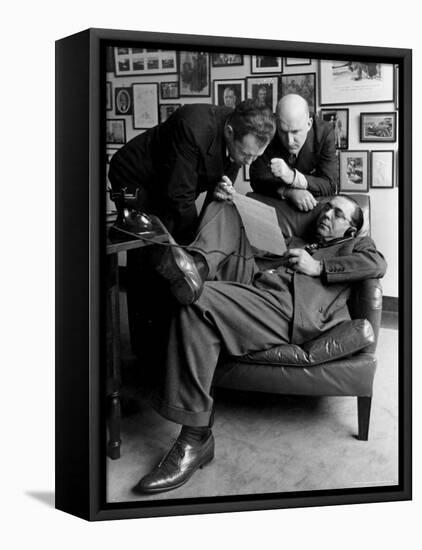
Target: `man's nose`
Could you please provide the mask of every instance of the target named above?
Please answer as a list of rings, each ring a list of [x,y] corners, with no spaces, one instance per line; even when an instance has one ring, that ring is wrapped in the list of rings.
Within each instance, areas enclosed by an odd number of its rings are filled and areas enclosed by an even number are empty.
[[[293,145],[294,143],[294,135],[289,133],[288,136],[288,141],[289,145]]]

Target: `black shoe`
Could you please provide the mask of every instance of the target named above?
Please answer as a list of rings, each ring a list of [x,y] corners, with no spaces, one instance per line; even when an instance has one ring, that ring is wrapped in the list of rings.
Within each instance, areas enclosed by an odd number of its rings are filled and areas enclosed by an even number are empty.
[[[168,243],[176,246],[166,247],[162,245],[157,245],[154,262],[156,271],[164,278],[170,282],[170,288],[171,292],[178,302],[183,305],[188,305],[196,301],[201,295],[203,288],[203,280],[191,255],[178,246],[169,233],[168,235]]]
[[[178,438],[174,445],[160,462],[150,473],[143,477],[132,490],[137,493],[156,493],[176,489],[188,481],[198,468],[201,468],[210,462],[214,457],[214,438],[212,432],[204,443],[193,446]]]

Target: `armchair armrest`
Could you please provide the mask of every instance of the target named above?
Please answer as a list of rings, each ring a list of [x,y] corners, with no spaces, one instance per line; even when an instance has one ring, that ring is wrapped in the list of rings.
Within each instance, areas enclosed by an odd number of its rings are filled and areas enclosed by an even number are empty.
[[[374,344],[375,338],[371,324],[365,319],[355,319],[350,321],[346,321],[340,324],[329,331],[301,347],[296,345],[288,344],[275,347],[265,351],[253,352],[239,358],[241,362],[303,367],[317,365],[349,356]]]
[[[373,327],[374,339],[364,351],[370,353],[375,353],[378,337],[379,329],[381,324],[382,308],[382,300],[383,296],[382,287],[380,279],[367,279],[355,284],[348,303],[349,311],[352,319],[367,319]]]

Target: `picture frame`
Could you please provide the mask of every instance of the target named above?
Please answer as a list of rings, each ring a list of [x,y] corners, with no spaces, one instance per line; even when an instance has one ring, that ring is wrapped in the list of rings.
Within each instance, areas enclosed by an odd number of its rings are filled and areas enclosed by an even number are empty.
[[[148,129],[157,125],[159,121],[158,106],[158,83],[137,83],[132,85],[133,105],[133,127],[136,129]]]
[[[181,51],[179,54],[179,64],[180,68],[179,77],[179,81],[180,97],[206,97],[211,95],[210,68],[209,53],[202,51],[197,52],[187,51]]]
[[[239,103],[245,99],[245,79],[220,79],[213,81],[213,103],[220,106],[226,106],[234,109]]]
[[[312,72],[307,73],[293,74],[285,74],[280,76],[279,99],[285,95],[291,93],[297,94],[303,97],[308,103],[310,112],[315,114],[316,106],[316,73]]]
[[[334,129],[336,149],[341,149],[345,150],[349,148],[349,109],[330,109],[326,108],[320,110],[321,119],[332,124]]]
[[[115,111],[116,115],[132,115],[133,111],[133,96],[131,87],[115,87]]]
[[[161,98],[162,100],[173,99],[177,99],[180,97],[179,90],[179,82],[177,81],[165,81],[160,83],[160,92]]]
[[[283,72],[283,58],[278,56],[270,56],[262,55],[258,56],[253,54],[251,57],[251,74],[263,74],[278,73],[278,74]]]
[[[115,412],[120,406],[118,385],[109,385],[107,354],[104,349],[105,331],[109,309],[104,305],[108,293],[104,267],[108,262],[105,252],[105,174],[104,149],[108,149],[105,86],[105,57],[107,49],[118,44],[142,44],[144,48],[206,51],[223,50],[257,54],[255,41],[240,38],[196,36],[102,29],[89,29],[56,42],[57,63],[61,68],[57,86],[56,116],[61,121],[56,127],[57,264],[56,403],[56,486],[55,505],[57,509],[91,521],[257,510],[409,500],[412,496],[411,424],[412,416],[411,351],[411,250],[406,244],[411,241],[411,187],[412,137],[409,129],[412,116],[412,54],[410,50],[276,41],[260,41],[260,51],[306,56],[313,51],[312,59],[346,58],[373,59],[377,55],[385,62],[398,64],[400,72],[400,124],[397,130],[400,145],[398,163],[400,183],[398,195],[400,258],[400,337],[398,353],[400,368],[397,375],[398,417],[394,451],[401,458],[396,481],[391,484],[374,484],[372,479],[362,479],[360,485],[330,489],[318,487],[305,490],[297,487],[282,493],[275,493],[271,482],[264,492],[238,492],[232,494],[181,498],[169,493],[157,498],[119,502],[109,501],[105,482],[107,475],[119,462],[106,457],[109,439],[106,427],[110,409]],[[277,438],[275,465],[280,475],[280,449],[284,452],[282,467],[297,461]],[[357,444],[363,454],[365,442],[352,440],[356,429],[352,426],[346,429],[349,445]],[[253,466],[249,444],[242,453],[248,460],[247,479],[251,477]],[[316,466],[317,448],[304,454],[310,468]],[[286,429],[278,419],[272,432],[281,437]],[[245,406],[247,398],[230,401],[230,407]],[[313,418],[318,411],[313,397],[309,411]],[[114,283],[112,297],[117,298],[119,287]],[[157,88],[151,95],[158,100],[158,83],[152,83]],[[369,152],[338,151],[341,155]],[[286,401],[284,407],[291,410],[291,401]],[[115,423],[108,429],[117,430]],[[300,431],[307,426],[298,424]],[[375,195],[384,193],[381,188]],[[244,487],[246,476],[241,479]],[[69,214],[73,220],[69,226]]]
[[[371,188],[376,189],[394,188],[394,177],[395,173],[394,158],[394,151],[390,150],[374,150],[370,152],[371,170]]]
[[[276,109],[278,93],[278,77],[270,77],[264,76],[260,77],[246,77],[246,98],[253,99],[260,105],[265,105],[269,107],[274,111]]]
[[[392,64],[388,64],[369,62],[365,63],[352,61],[330,60],[321,60],[319,64],[320,78],[320,105],[360,104],[390,102],[394,102],[394,72]]]
[[[340,170],[339,187],[340,192],[352,192],[360,193],[369,191],[369,151],[356,150],[350,151],[339,151],[339,166]]]
[[[240,66],[244,64],[244,56],[240,54],[235,53],[212,53],[212,67],[235,66]]]
[[[167,103],[163,104],[160,104],[159,108],[160,112],[160,122],[165,122],[169,116],[170,116],[183,104],[179,103]]]
[[[360,142],[396,142],[397,138],[397,113],[393,111],[391,112],[360,112]]]
[[[114,64],[115,62],[114,72],[116,76],[154,75],[159,74],[172,74],[177,72],[177,59],[176,52],[171,50],[140,48],[127,46],[123,47],[114,47]]]
[[[126,143],[126,123],[125,119],[107,119],[106,124],[106,143],[108,147],[112,146],[118,146],[122,145]]]
[[[285,58],[285,63],[286,67],[289,66],[302,66],[311,65],[311,59],[287,58]]]
[[[112,92],[112,83],[108,81],[106,83],[106,109],[107,111],[111,111],[113,109]]]

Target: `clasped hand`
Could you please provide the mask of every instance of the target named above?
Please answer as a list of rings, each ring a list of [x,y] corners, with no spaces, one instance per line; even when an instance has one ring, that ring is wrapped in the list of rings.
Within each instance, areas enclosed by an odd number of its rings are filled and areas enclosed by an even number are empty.
[[[271,161],[271,170],[274,176],[280,178],[288,184],[292,183],[294,178],[294,174],[293,170],[289,167],[283,159],[279,158],[272,158]]]
[[[320,276],[322,270],[322,266],[321,262],[314,259],[312,257],[306,250],[297,248],[293,248],[286,251],[284,256],[288,258],[289,265],[291,268],[304,274],[309,276],[316,277]]]
[[[233,201],[234,193],[235,195],[235,190],[230,179],[226,176],[223,176],[221,181],[216,185],[214,192],[214,199],[222,201]]]

